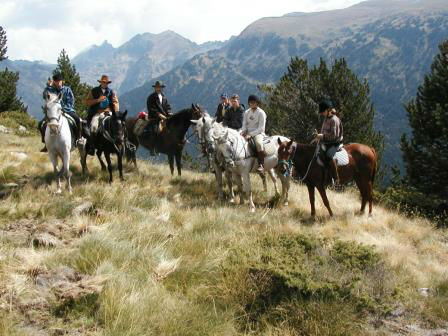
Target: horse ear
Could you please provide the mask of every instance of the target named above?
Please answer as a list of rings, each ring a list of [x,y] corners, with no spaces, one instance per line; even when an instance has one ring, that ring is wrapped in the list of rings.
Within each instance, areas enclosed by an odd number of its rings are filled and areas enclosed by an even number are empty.
[[[197,125],[199,121],[200,120],[190,120],[190,121],[192,124],[196,124]]]
[[[287,145],[288,148],[292,146],[293,144],[293,140],[290,140]]]
[[[280,145],[282,145],[282,142],[280,138],[277,138],[279,146]]]
[[[128,110],[125,110],[125,111],[122,116],[123,121],[126,117],[128,112]]]
[[[191,108],[194,110],[192,111],[196,111],[196,108],[194,104],[192,102]]]
[[[224,136],[224,140],[227,140],[229,135],[229,131],[227,130]]]
[[[48,92],[46,96],[47,100],[50,100],[50,95]]]
[[[58,95],[58,100],[61,100],[62,98],[62,93],[61,91]]]
[[[205,117],[203,117],[202,120],[203,123],[207,122],[206,121]]]

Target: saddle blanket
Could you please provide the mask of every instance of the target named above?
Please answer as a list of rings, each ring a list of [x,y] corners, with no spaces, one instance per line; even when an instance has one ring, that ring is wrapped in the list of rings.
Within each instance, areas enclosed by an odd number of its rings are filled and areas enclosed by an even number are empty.
[[[349,164],[349,157],[347,152],[343,146],[344,145],[340,145],[340,146],[334,155],[333,158],[336,162],[337,164],[337,166],[345,166]],[[318,156],[317,161],[320,166],[324,167],[324,164],[320,156]]]
[[[278,145],[277,144],[277,137],[273,137],[265,136],[263,140],[264,149],[266,156],[271,156],[276,154]]]

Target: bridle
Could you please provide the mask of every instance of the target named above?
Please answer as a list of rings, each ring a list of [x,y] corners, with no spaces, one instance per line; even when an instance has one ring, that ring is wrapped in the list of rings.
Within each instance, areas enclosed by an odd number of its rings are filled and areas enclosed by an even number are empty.
[[[55,136],[60,134],[61,129],[62,125],[61,123],[61,119],[63,115],[63,111],[61,105],[59,101],[54,101],[53,103],[60,113],[57,117],[53,116],[54,117],[48,117],[48,112],[47,114],[48,108],[48,106],[45,107],[45,110],[46,118],[48,122],[47,124],[50,128],[50,136]],[[50,123],[53,121],[55,121],[57,126],[57,133],[55,134],[51,132],[51,127]],[[51,124],[54,125],[56,124]]]
[[[286,177],[290,177],[292,172],[292,168],[295,166],[293,160],[296,154],[298,144],[294,142],[293,143],[292,145],[293,149],[291,152],[288,160],[280,160],[278,161],[278,165],[283,165],[286,171],[282,174]],[[307,178],[310,171],[312,165],[315,160],[316,159],[319,152],[319,148],[320,142],[318,142],[317,141],[315,150],[312,158],[311,159],[304,177],[298,179],[299,182],[302,182]]]

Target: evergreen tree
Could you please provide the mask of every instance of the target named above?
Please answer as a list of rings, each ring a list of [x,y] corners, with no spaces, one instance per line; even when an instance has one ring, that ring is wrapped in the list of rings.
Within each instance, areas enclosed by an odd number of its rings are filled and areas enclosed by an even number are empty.
[[[87,107],[84,103],[85,98],[91,88],[88,84],[81,82],[80,76],[76,69],[75,65],[71,64],[69,57],[64,49],[63,49],[60,54],[57,61],[57,68],[53,72],[53,74],[60,72],[63,76],[64,80],[64,85],[68,86],[72,89],[75,99],[75,110],[80,116],[85,117],[87,113]]]
[[[425,78],[418,90],[416,98],[409,102],[406,106],[409,121],[412,131],[412,137],[409,141],[406,135],[402,136],[401,147],[406,168],[406,182],[421,192],[444,199],[448,199],[448,39],[439,46],[440,53],[435,57],[430,73]]]
[[[315,129],[319,130],[323,121],[318,114],[318,103],[325,98],[330,98],[339,113],[344,126],[344,142],[357,142],[373,146],[379,154],[383,151],[384,139],[382,135],[374,130],[373,123],[375,111],[370,99],[369,85],[366,81],[361,82],[348,67],[344,59],[336,60],[330,69],[322,58],[319,65],[310,68],[306,60],[293,57],[286,73],[275,86],[264,86],[260,88],[266,93],[265,106],[268,117],[268,131],[272,134],[281,134],[303,143],[309,143]]]
[[[7,45],[6,46],[7,40],[6,31],[4,30],[2,26],[0,26],[0,61],[2,61],[6,59]]]
[[[19,73],[10,71],[6,67],[6,69],[0,72],[0,113],[7,111],[15,111],[26,112],[27,109],[19,97],[17,97],[17,84],[19,80]],[[5,30],[0,26],[0,62],[6,59],[7,46],[6,45],[7,39]]]

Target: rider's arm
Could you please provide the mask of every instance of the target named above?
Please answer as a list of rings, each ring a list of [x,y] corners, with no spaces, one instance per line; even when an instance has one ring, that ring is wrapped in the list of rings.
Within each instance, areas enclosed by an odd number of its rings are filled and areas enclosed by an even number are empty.
[[[114,108],[114,111],[119,111],[119,103],[117,95],[116,95],[114,91],[112,97],[112,104]]]
[[[242,108],[235,116],[236,128],[237,129],[241,129],[243,127],[244,111]]]
[[[89,107],[98,103],[99,103],[99,99],[94,99],[92,95],[92,91],[89,91],[89,92],[86,98],[85,99],[85,104]]]
[[[63,98],[63,106],[64,110],[75,112],[75,99],[74,95],[72,91],[69,87],[66,87]]]
[[[258,118],[258,124],[257,128],[251,131],[248,135],[252,137],[261,134],[265,132],[266,119],[266,115],[263,111],[259,111]]]

